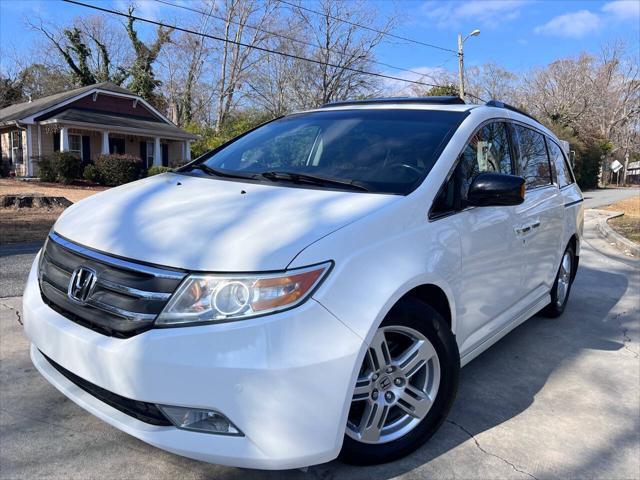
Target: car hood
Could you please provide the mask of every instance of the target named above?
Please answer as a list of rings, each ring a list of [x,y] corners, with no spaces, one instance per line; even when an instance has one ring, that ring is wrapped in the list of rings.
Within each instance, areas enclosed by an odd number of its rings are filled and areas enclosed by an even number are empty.
[[[401,198],[397,196],[299,188],[221,180],[168,173],[152,177],[93,195],[68,208],[54,225],[56,233],[76,243],[114,255],[150,263],[190,270],[229,272],[242,272],[284,269],[300,251],[313,242],[360,218]]]

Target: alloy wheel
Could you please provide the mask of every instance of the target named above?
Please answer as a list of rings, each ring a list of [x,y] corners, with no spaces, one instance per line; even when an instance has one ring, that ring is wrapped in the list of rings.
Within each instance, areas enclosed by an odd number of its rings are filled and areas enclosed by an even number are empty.
[[[571,263],[571,255],[569,251],[566,251],[563,256],[558,276],[557,287],[556,303],[558,307],[562,307],[566,299],[569,290],[571,279],[571,272],[572,268]]]
[[[360,442],[374,444],[386,443],[402,437],[415,428],[425,417],[430,410],[436,397],[440,383],[440,364],[436,350],[429,340],[421,333],[411,328],[403,326],[387,326],[379,328],[371,343],[364,360],[355,387],[346,432],[350,437]]]

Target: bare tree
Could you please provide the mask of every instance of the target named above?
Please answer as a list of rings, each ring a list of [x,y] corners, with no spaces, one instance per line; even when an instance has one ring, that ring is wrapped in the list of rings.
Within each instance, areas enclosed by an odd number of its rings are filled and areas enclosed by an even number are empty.
[[[220,69],[216,84],[217,98],[216,108],[215,129],[219,131],[227,120],[231,111],[236,105],[247,77],[261,57],[260,53],[251,47],[263,46],[270,36],[268,27],[273,18],[275,9],[273,0],[265,0],[261,2],[254,0],[226,0],[222,2],[221,13],[217,8],[217,3],[212,0],[208,0],[209,4],[213,3],[218,13],[225,18],[224,23],[218,34],[227,41],[217,45]],[[254,28],[246,28],[249,24]]]
[[[375,47],[384,39],[384,32],[390,31],[394,22],[394,18],[389,18],[379,26],[376,13],[370,4],[357,0],[350,1],[336,0],[320,0],[318,8],[322,15],[313,14],[301,9],[295,9],[295,14],[301,18],[304,26],[304,35],[317,45],[311,54],[312,58],[320,62],[316,64],[307,63],[304,69],[305,73],[301,87],[302,98],[304,106],[315,106],[336,100],[366,95],[370,91],[377,88],[377,82],[371,76],[358,72],[370,69]],[[379,33],[361,30],[354,24],[375,25]],[[348,18],[350,23],[340,22],[340,18]]]

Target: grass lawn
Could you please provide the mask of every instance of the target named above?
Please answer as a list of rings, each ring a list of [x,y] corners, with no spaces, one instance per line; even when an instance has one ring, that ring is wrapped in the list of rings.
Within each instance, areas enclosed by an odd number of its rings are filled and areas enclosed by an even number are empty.
[[[606,210],[625,212],[623,216],[609,220],[609,225],[620,234],[637,243],[640,243],[640,196],[636,196],[616,203],[603,208]]]
[[[0,208],[0,244],[26,242],[43,241],[53,224],[64,209],[59,207],[53,208]],[[25,194],[34,193],[49,196],[63,196],[74,203],[86,197],[106,189],[106,187],[101,187],[81,185],[65,185],[33,181],[26,182],[2,177],[0,181],[0,195]]]

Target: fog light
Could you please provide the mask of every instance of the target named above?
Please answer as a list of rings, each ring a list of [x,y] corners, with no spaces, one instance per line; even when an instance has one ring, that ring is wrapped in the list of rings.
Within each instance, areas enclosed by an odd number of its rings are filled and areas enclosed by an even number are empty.
[[[240,436],[243,435],[224,415],[212,410],[199,409],[171,406],[157,405],[162,412],[177,428],[194,431],[209,433]]]

